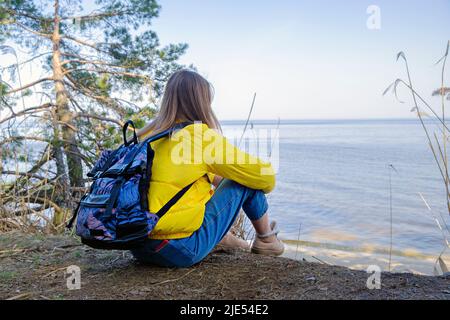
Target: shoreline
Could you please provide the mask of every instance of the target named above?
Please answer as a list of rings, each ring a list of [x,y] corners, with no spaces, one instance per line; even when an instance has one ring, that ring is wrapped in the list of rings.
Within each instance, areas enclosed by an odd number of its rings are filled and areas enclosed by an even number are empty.
[[[319,242],[299,241],[297,246],[297,241],[293,240],[283,240],[286,250],[282,257],[298,260],[305,259],[310,262],[319,262],[331,265],[336,265],[346,267],[353,270],[358,270],[365,271],[369,266],[376,265],[380,267],[382,271],[389,272],[389,251],[387,248],[372,246],[350,246],[338,245],[331,243]],[[410,250],[402,251],[393,249],[391,257],[390,272],[399,273],[412,273],[416,275],[432,276],[436,275],[436,271],[442,274],[442,271],[437,263],[437,256],[416,251]],[[442,257],[445,263],[449,266],[449,262],[446,257]]]
[[[406,273],[381,273],[381,290],[369,290],[366,285],[369,275],[365,271],[355,270],[344,267],[285,258],[266,257],[231,249],[217,248],[202,262],[190,268],[176,269],[163,268],[139,264],[128,252],[116,251],[98,251],[82,245],[73,237],[61,236],[26,235],[15,232],[0,234],[0,299],[182,299],[266,299],[270,300],[289,299],[450,299],[450,277],[423,276]],[[66,268],[71,265],[78,265],[81,270],[81,290],[68,290],[66,286],[67,281]]]

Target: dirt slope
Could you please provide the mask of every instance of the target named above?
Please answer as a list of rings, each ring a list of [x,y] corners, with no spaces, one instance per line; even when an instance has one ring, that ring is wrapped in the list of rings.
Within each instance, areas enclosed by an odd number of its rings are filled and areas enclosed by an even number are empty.
[[[169,269],[142,265],[135,261],[128,252],[97,251],[81,245],[75,238],[60,236],[27,236],[16,233],[0,234],[0,299],[197,299],[450,299],[450,278],[417,276],[410,274],[381,274],[382,290],[370,290],[366,288],[367,273],[323,264],[296,261],[283,258],[265,257],[239,251],[217,249],[198,265],[188,269]],[[81,269],[81,290],[67,290],[65,269],[71,265],[78,265]]]

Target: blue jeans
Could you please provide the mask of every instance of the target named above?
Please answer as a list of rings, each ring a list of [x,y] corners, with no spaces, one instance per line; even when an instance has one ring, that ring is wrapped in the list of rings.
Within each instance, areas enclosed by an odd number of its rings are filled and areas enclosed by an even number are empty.
[[[222,239],[230,229],[237,217],[241,208],[243,209],[249,219],[252,221],[260,219],[268,210],[268,204],[265,195],[262,191],[250,189],[230,180],[224,180],[217,189],[212,197],[206,204],[204,220],[200,228],[189,237],[180,239],[166,240],[147,240],[145,244],[142,248],[132,250],[132,253],[137,260],[145,263],[168,267],[189,267],[203,260]]]

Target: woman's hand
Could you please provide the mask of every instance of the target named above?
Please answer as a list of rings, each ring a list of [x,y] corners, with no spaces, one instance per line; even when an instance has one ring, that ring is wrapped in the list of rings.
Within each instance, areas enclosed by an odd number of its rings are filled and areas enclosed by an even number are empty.
[[[216,175],[215,175],[212,183],[216,189],[218,187],[220,183],[223,179],[223,177]]]

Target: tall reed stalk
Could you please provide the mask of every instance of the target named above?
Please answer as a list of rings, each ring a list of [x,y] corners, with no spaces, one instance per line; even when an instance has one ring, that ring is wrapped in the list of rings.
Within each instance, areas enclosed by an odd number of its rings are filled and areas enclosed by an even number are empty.
[[[440,115],[435,110],[417,91],[414,87],[408,61],[404,52],[397,53],[397,61],[401,59],[404,61],[407,78],[407,82],[401,79],[397,79],[384,91],[383,95],[392,90],[399,103],[405,103],[398,98],[398,88],[401,85],[407,88],[411,95],[413,104],[411,111],[416,113],[427,139],[428,145],[440,174],[445,192],[445,201],[447,209],[447,214],[450,214],[450,181],[448,165],[448,154],[447,147],[450,130],[446,123],[446,112],[445,108],[446,100],[450,100],[450,91],[448,87],[445,87],[445,76],[447,59],[449,54],[450,42],[448,40],[445,53],[434,65],[441,65],[441,75],[440,88],[432,94],[441,96],[440,103]],[[440,266],[443,271],[448,270],[441,258],[442,254],[449,248],[449,244],[445,240],[445,248],[436,261]],[[437,125],[438,131],[430,129],[430,125]],[[446,226],[444,217],[441,215],[442,221]],[[436,220],[439,228],[443,230],[438,221]],[[422,198],[430,210],[431,210],[423,197]]]

